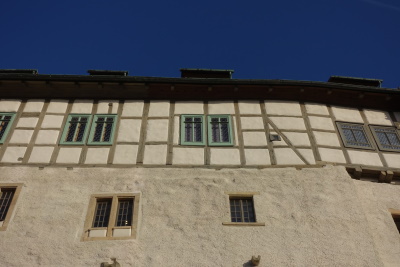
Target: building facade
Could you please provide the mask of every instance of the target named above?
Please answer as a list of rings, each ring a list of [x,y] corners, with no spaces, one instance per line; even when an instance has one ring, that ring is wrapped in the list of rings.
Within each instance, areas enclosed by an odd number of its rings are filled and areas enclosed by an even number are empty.
[[[135,77],[119,71],[89,71],[89,75],[41,75],[33,70],[0,70],[0,155],[0,260],[2,266],[99,266],[114,256],[121,266],[252,266],[251,257],[261,255],[260,266],[400,266],[400,237],[396,225],[400,216],[400,90],[380,88],[381,80],[364,79],[332,76],[329,82],[315,82],[272,80],[232,80],[230,70],[208,70],[182,69],[182,78]]]

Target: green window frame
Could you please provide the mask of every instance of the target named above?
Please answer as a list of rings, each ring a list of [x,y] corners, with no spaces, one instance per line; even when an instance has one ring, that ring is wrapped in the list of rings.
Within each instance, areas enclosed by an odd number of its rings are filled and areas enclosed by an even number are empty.
[[[385,151],[389,151],[400,152],[400,136],[399,132],[395,127],[375,126],[370,126],[370,128],[378,146],[380,150]]]
[[[84,145],[86,141],[91,121],[92,115],[88,114],[70,114],[67,119],[60,142],[60,144],[65,145]]]
[[[113,114],[95,114],[93,120],[87,144],[90,145],[112,145],[115,129],[117,119],[117,115]]]
[[[12,126],[15,117],[15,113],[0,113],[0,144],[3,144],[7,137],[9,131]]]
[[[208,115],[208,146],[233,146],[232,124],[230,115]]]
[[[205,115],[181,115],[181,129],[180,133],[181,133],[180,137],[181,145],[204,146],[206,141],[205,126],[204,127]]]

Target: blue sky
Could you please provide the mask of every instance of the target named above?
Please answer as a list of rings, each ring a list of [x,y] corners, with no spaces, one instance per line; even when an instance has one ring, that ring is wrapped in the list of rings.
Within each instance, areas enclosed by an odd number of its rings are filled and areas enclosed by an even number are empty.
[[[0,68],[37,68],[41,74],[75,74],[86,75],[87,69],[129,70],[129,75],[141,76],[180,77],[179,68],[202,68],[235,69],[233,78],[278,79],[325,81],[332,75],[336,75],[384,79],[383,87],[395,88],[400,87],[400,0],[290,0],[270,1],[266,0],[244,1],[209,0],[195,1],[172,0],[168,1],[153,0],[145,1],[110,0],[30,1],[14,0],[1,2],[0,31]]]

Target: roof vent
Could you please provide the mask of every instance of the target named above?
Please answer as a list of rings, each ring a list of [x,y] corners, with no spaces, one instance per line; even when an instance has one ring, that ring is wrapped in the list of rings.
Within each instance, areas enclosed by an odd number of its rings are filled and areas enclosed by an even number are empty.
[[[0,69],[0,74],[31,74],[35,75],[38,74],[38,70],[36,69]]]
[[[235,71],[233,70],[210,69],[198,69],[182,68],[184,69],[180,69],[182,78],[216,78],[231,79],[232,77],[232,73]]]
[[[331,76],[328,81],[329,82],[347,84],[360,85],[374,87],[381,87],[383,80],[375,79],[359,78],[355,77],[335,76]]]
[[[103,76],[128,76],[128,71],[122,71],[104,70],[89,70],[87,71],[90,75]]]

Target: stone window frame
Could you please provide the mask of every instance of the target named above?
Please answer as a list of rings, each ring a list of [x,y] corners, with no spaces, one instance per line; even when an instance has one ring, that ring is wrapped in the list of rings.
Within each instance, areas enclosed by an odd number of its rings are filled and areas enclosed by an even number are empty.
[[[265,222],[258,222],[256,212],[256,201],[254,200],[254,196],[256,195],[260,195],[260,192],[225,192],[225,193],[227,197],[227,205],[229,208],[229,217],[231,220],[231,213],[230,200],[233,199],[252,199],[254,212],[255,222],[233,222],[231,221],[227,222],[223,222],[222,225],[229,226],[265,226]]]
[[[396,226],[396,227],[400,234],[400,210],[396,210],[396,209],[389,208],[389,211],[392,217],[393,221]]]
[[[9,189],[15,189],[13,197],[10,204],[6,215],[0,226],[0,231],[5,231],[7,228],[13,215],[14,210],[18,200],[23,184],[21,183],[0,183],[0,189],[6,188]]]
[[[111,240],[118,240],[135,239],[137,234],[138,224],[138,220],[140,197],[140,193],[116,193],[112,194],[95,194],[91,195],[88,208],[82,237],[81,241]],[[131,226],[115,226],[116,219],[118,210],[118,199],[126,199],[131,197],[133,200],[133,210],[132,215]],[[112,199],[111,206],[110,215],[107,227],[93,227],[93,222],[95,215],[97,201],[100,199]],[[113,229],[131,229],[131,236],[113,236]],[[100,236],[90,236],[90,231],[95,230],[106,230],[106,235],[102,237]]]
[[[0,139],[0,144],[3,144],[5,141],[9,132],[10,132],[10,128],[12,127],[15,117],[16,113],[10,112],[0,112],[0,118],[3,118],[5,116],[11,116],[11,118],[3,134],[3,135]],[[0,122],[0,128],[1,130],[1,125],[3,121],[3,119],[1,119]]]
[[[376,149],[372,140],[373,140],[372,136],[370,134],[367,129],[368,129],[365,125],[360,123],[356,123],[346,122],[336,121],[336,125],[338,129],[340,136],[344,146],[348,148],[353,148],[367,150],[376,150]],[[341,126],[343,125],[348,125],[361,126],[364,134],[370,146],[368,147],[356,145],[352,145],[348,143],[348,142]]]
[[[369,125],[369,127],[375,140],[379,150],[384,151],[400,152],[400,146],[396,149],[392,149],[383,147],[378,136],[375,131],[375,129],[389,129],[394,130],[394,132],[397,136],[397,137],[400,141],[400,133],[398,129],[396,129],[396,127],[387,126],[375,125]]]

